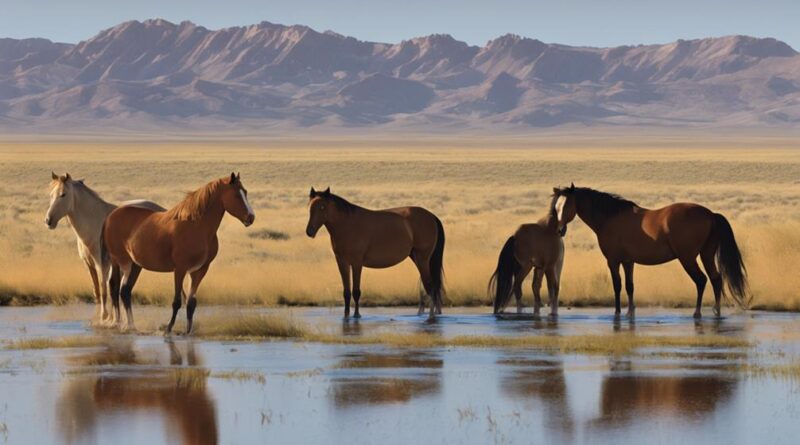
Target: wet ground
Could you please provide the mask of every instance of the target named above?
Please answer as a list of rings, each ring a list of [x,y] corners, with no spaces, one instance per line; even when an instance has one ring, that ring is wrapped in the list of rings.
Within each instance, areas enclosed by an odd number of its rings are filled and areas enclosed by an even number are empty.
[[[667,309],[641,309],[635,322],[613,320],[607,309],[564,311],[557,322],[513,316],[500,320],[473,309],[452,309],[434,325],[404,309],[366,308],[363,320],[343,324],[336,309],[292,310],[295,317],[352,335],[383,331],[433,332],[443,335],[553,335],[634,333],[638,335],[695,335],[716,334],[746,338],[757,345],[748,349],[679,348],[620,357],[551,353],[529,349],[444,348],[419,350],[357,345],[333,345],[279,341],[248,343],[138,335],[115,335],[108,345],[88,348],[29,350],[0,350],[0,443],[29,444],[107,444],[369,443],[394,444],[423,443],[746,443],[795,444],[800,433],[800,382],[797,377],[747,373],[733,365],[747,364],[768,366],[800,360],[800,314],[749,313],[695,322],[687,311]],[[24,337],[82,335],[92,333],[82,318],[59,315],[61,308],[1,308],[0,313],[0,342]],[[71,310],[81,315],[90,309]]]

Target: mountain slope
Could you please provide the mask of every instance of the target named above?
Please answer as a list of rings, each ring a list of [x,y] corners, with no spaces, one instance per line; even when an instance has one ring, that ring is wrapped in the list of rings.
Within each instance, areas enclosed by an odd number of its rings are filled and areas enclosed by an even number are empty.
[[[479,47],[471,46],[448,35],[429,35],[393,44],[365,42],[328,31],[319,32],[304,26],[287,26],[263,22],[256,25],[210,30],[187,21],[177,24],[160,19],[124,22],[74,46],[41,39],[0,39],[0,127],[16,129],[135,126],[236,127],[380,126],[409,128],[534,127],[565,125],[736,126],[792,126],[800,122],[800,54],[778,40],[737,36],[679,41],[669,44],[601,48],[569,47],[508,34]]]

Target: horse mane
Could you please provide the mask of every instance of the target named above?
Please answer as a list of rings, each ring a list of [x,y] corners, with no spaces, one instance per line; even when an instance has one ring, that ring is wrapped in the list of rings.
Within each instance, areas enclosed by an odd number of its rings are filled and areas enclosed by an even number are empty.
[[[104,201],[102,197],[94,190],[87,186],[82,179],[78,180],[70,180],[71,186],[80,191],[86,193],[95,198],[99,200]],[[65,182],[61,176],[59,179],[53,179],[50,183],[49,191],[51,191],[60,184]]]
[[[329,192],[315,192],[315,197],[322,197],[331,200],[337,208],[339,210],[346,213],[351,213],[359,209],[362,209],[362,207],[358,206],[339,196]]]
[[[591,210],[591,218],[597,220],[598,217],[602,220],[609,218],[623,211],[631,209],[639,206],[634,202],[624,198],[616,194],[604,192],[589,188],[580,187],[575,189],[574,193],[589,197],[592,201]]]
[[[187,221],[195,221],[201,218],[206,211],[211,202],[211,199],[215,194],[223,182],[223,179],[217,179],[194,191],[186,194],[185,198],[171,209],[167,211],[167,216],[172,219]]]

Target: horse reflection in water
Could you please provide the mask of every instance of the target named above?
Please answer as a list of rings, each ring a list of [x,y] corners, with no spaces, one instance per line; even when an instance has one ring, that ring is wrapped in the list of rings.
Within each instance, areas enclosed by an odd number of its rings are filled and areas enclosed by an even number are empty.
[[[567,387],[563,361],[556,357],[551,357],[536,359],[524,358],[517,358],[512,356],[498,360],[496,364],[512,368],[505,378],[500,381],[501,389],[506,396],[511,398],[538,401],[543,404],[543,424],[555,432],[561,432],[565,435],[561,441],[570,442],[574,434],[575,424],[568,402]]]
[[[721,372],[725,369],[719,369],[719,374],[706,368],[701,374],[691,373],[684,375],[650,375],[638,373],[630,361],[615,361],[612,365],[612,373],[604,377],[601,388],[600,417],[593,422],[599,427],[616,427],[640,422],[643,413],[652,418],[677,418],[681,420],[701,420],[729,401],[737,385],[736,379]]]
[[[346,375],[333,378],[331,395],[335,406],[344,408],[357,406],[406,403],[417,397],[438,394],[441,390],[441,369],[444,361],[437,354],[414,352],[395,354],[390,353],[382,354],[360,353],[344,354],[336,366]],[[368,370],[375,371],[362,375],[353,370]]]
[[[101,351],[76,357],[77,364],[90,368],[109,366],[123,366],[124,372],[118,375],[105,374],[87,378],[68,379],[55,410],[59,418],[59,427],[65,443],[101,442],[99,438],[100,426],[120,418],[131,418],[132,414],[156,414],[165,419],[167,442],[174,443],[212,445],[218,442],[217,417],[214,402],[206,388],[207,374],[196,367],[203,364],[190,341],[184,354],[175,343],[167,341],[168,359],[156,351],[137,351],[130,340],[118,343],[113,343]],[[174,369],[163,369],[168,364],[174,366],[189,366],[198,372],[177,373]],[[143,367],[140,372],[135,367]]]

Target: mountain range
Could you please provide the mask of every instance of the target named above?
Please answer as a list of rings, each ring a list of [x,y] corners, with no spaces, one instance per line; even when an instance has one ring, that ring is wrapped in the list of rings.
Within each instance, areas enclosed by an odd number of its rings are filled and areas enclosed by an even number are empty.
[[[211,30],[187,21],[177,24],[157,19],[125,22],[77,44],[55,43],[45,39],[0,39],[0,127],[8,131],[64,131],[95,128],[216,130],[261,130],[295,128],[372,127],[431,130],[538,128],[564,125],[686,127],[791,127],[800,123],[800,53],[776,39],[735,36],[677,41],[669,44],[594,48],[551,44],[515,35],[501,36],[481,46],[472,46],[447,35],[429,35],[392,44],[361,41],[329,31],[319,32],[305,26],[287,26],[270,23]]]

